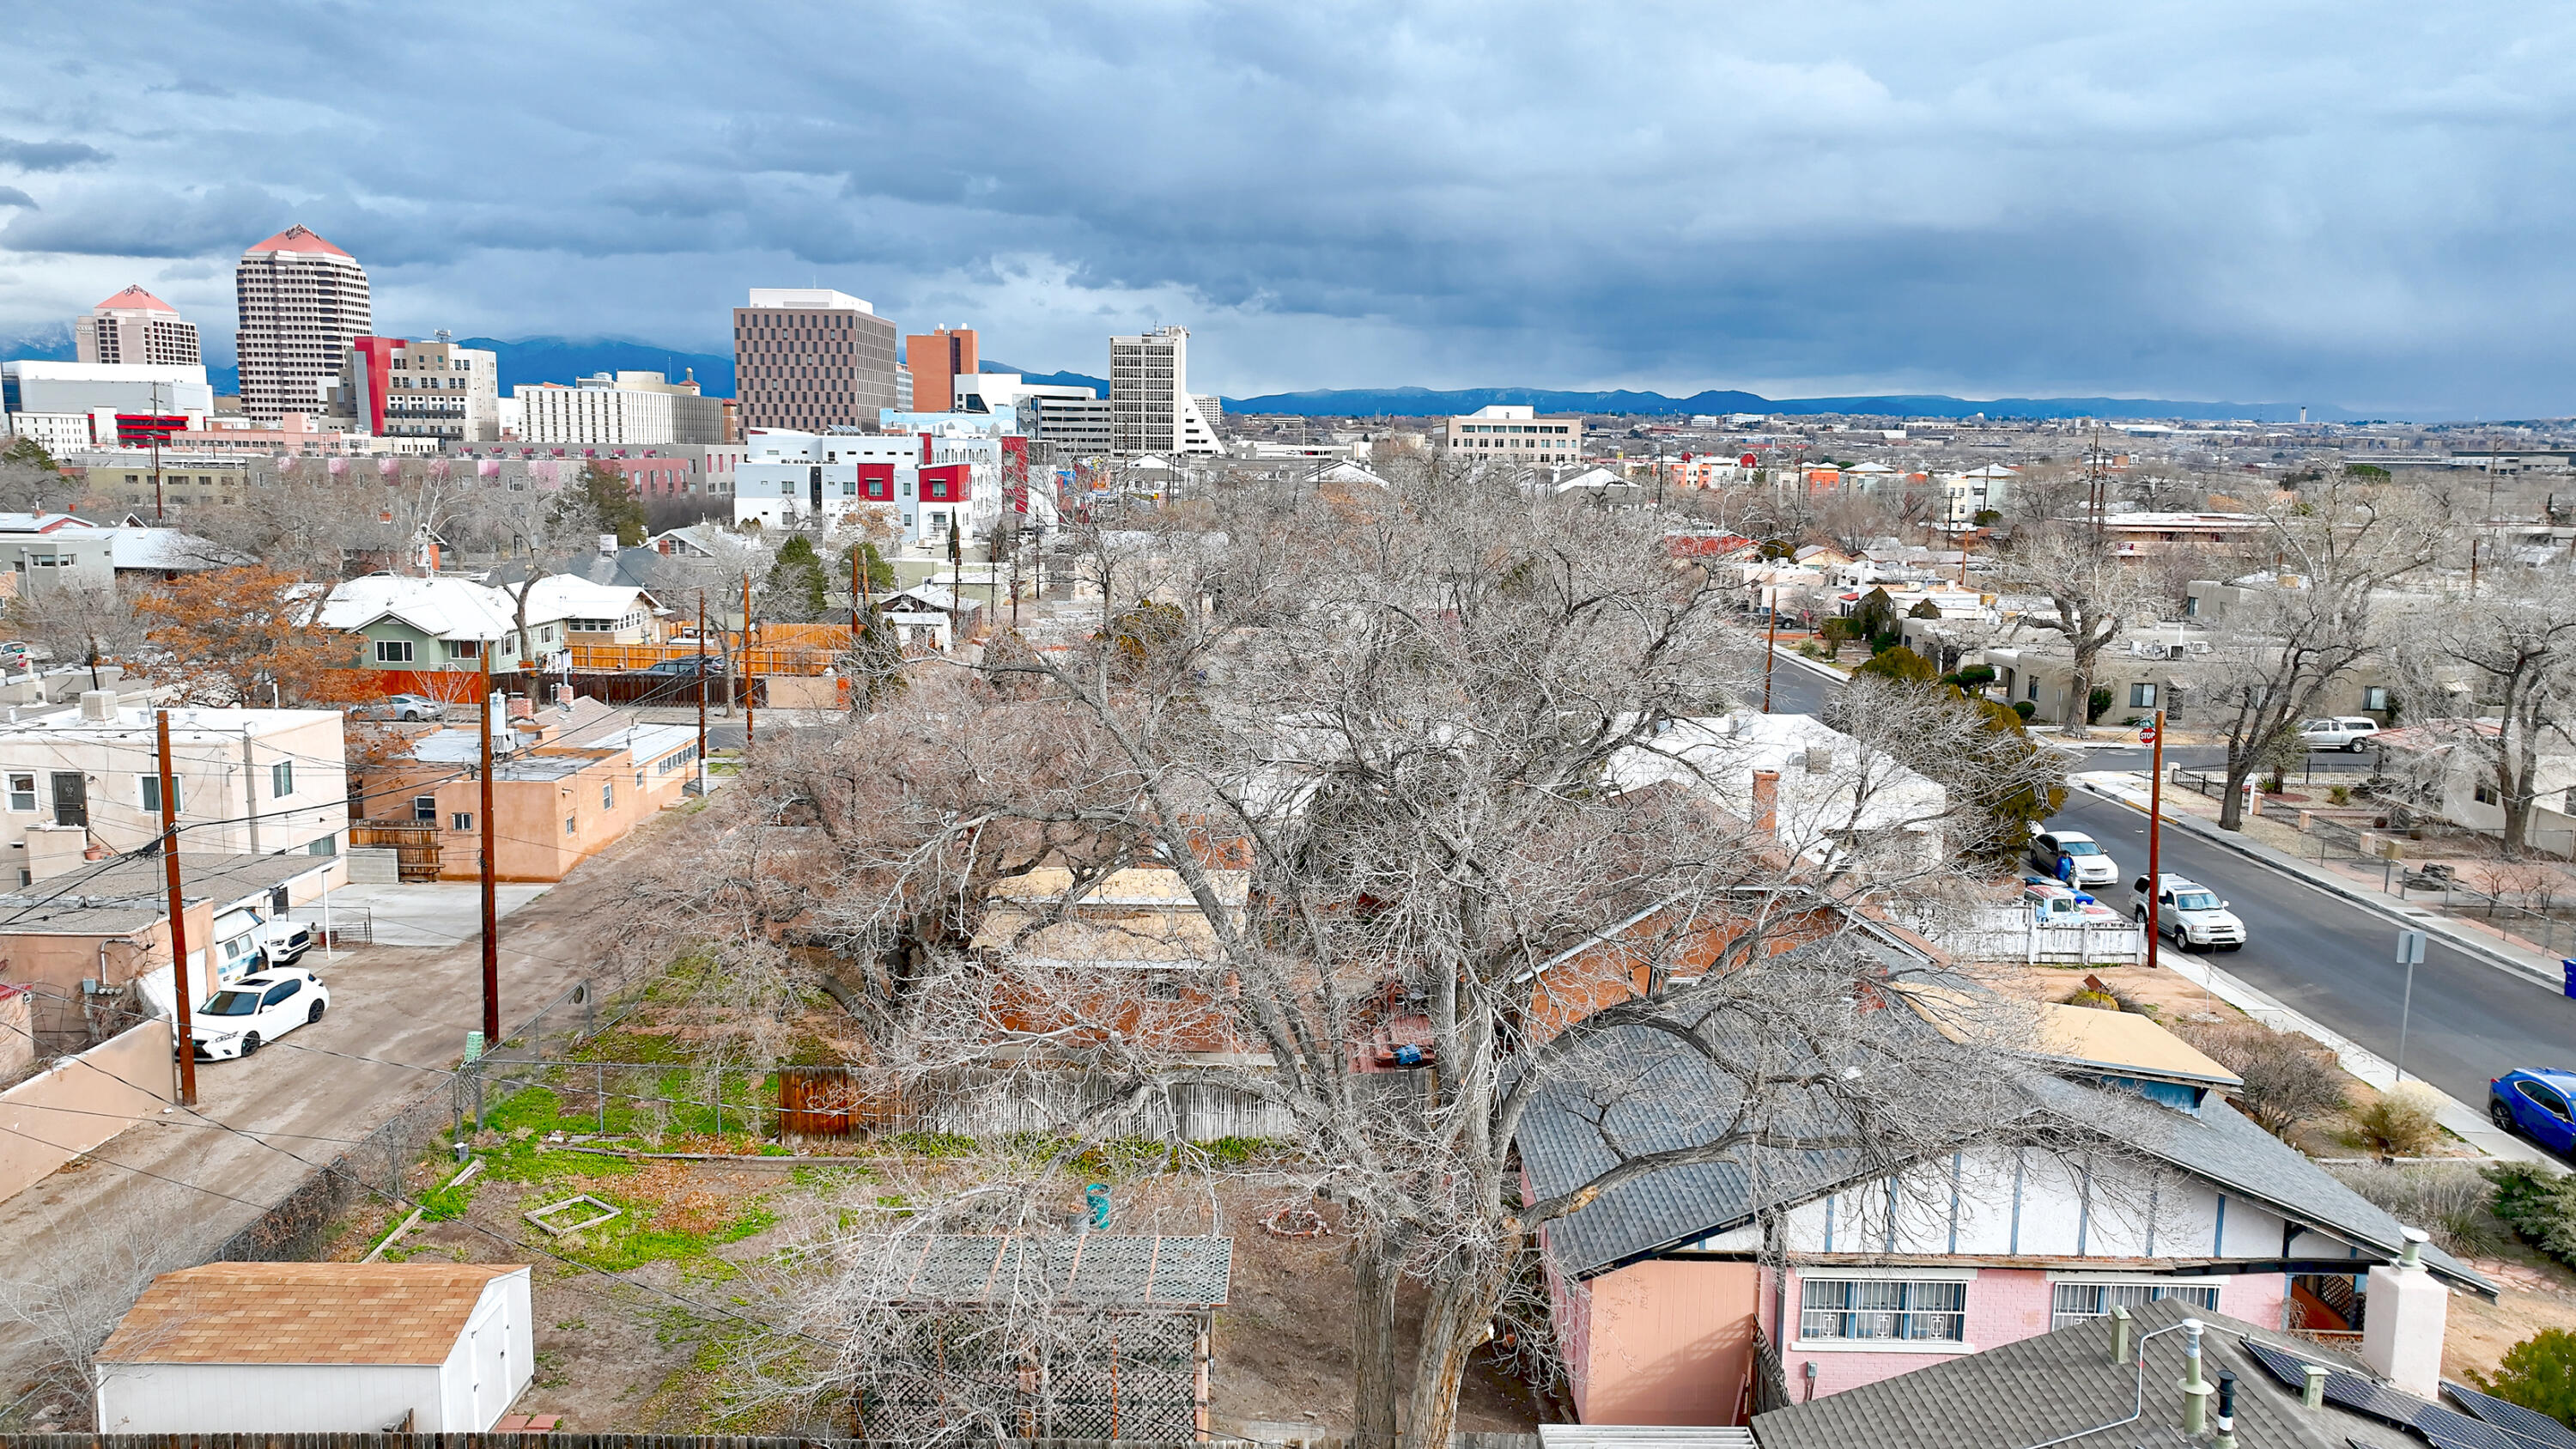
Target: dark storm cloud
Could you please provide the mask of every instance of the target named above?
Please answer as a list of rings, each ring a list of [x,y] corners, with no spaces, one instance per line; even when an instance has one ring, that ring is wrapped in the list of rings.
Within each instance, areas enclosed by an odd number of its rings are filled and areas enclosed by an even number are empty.
[[[112,158],[108,153],[86,143],[71,141],[28,142],[0,136],[0,164],[26,171],[51,172],[108,161]]]
[[[1205,383],[1241,393],[1293,386],[1512,383],[2147,394],[2327,402],[2387,410],[2576,412],[2576,370],[2555,341],[2576,327],[2576,273],[2558,241],[2576,221],[2576,22],[2557,7],[2507,4],[2451,13],[2377,2],[2317,12],[2180,0],[2087,11],[2031,0],[1909,7],[1841,0],[1733,6],[1071,4],[1012,7],[685,6],[469,6],[445,41],[356,6],[287,4],[255,31],[177,4],[117,23],[68,2],[24,6],[12,40],[35,55],[0,121],[57,149],[62,184],[0,226],[0,246],[27,255],[164,257],[224,268],[246,243],[300,219],[369,265],[386,325],[457,323],[502,335],[615,333],[706,347],[747,285],[840,285],[906,323],[972,318],[1013,362],[1098,368],[1102,334],[1164,319],[1192,325]],[[112,104],[60,68],[138,22],[162,39],[139,84]]]

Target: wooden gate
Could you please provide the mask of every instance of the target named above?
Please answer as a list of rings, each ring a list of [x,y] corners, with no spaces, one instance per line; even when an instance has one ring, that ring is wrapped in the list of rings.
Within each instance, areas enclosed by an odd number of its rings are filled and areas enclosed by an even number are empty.
[[[901,1090],[883,1073],[860,1074],[847,1065],[785,1066],[778,1071],[780,1127],[783,1134],[843,1137],[859,1132],[873,1132],[895,1127],[900,1113]]]

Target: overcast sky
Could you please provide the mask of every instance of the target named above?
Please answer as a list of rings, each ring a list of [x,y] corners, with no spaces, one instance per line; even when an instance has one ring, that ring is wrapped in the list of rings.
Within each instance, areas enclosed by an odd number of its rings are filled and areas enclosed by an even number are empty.
[[[144,5],[18,0],[0,23],[0,338],[57,324],[136,280],[177,304],[229,356],[232,263],[247,244],[299,220],[354,253],[370,272],[382,332],[625,337],[716,352],[746,287],[824,284],[867,298],[908,330],[942,322],[980,327],[986,355],[1034,369],[1104,370],[1107,334],[1168,320],[1192,329],[1193,388],[1236,395],[1330,386],[1743,387],[1777,397],[1884,390],[2313,402],[2416,417],[2576,414],[2576,8],[2516,3],[1796,3],[1656,6],[662,4]]]

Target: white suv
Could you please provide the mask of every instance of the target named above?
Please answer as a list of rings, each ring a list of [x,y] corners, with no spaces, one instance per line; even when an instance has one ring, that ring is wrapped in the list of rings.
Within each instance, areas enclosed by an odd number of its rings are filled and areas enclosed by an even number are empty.
[[[2298,740],[2309,750],[2337,749],[2357,753],[2380,731],[2377,723],[2368,717],[2350,716],[2302,720],[2298,730]]]
[[[2157,925],[2159,934],[2169,934],[2183,951],[2241,949],[2247,939],[2245,927],[2216,893],[2183,876],[2164,874],[2157,891]],[[2133,883],[2133,890],[2143,898],[2149,882],[2143,875]],[[2146,905],[2142,898],[2133,908],[2133,915],[2142,923],[2146,917]]]

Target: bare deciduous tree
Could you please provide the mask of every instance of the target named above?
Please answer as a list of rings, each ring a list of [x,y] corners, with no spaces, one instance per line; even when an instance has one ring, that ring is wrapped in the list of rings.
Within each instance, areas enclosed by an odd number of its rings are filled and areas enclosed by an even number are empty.
[[[2452,721],[2445,737],[2479,764],[2503,814],[2502,845],[2509,858],[2520,858],[2529,848],[2533,812],[2539,801],[2544,750],[2571,743],[2570,722],[2576,719],[2576,586],[2564,569],[2514,567],[2492,571],[2477,597],[2454,600],[2412,622],[2391,651],[2406,682],[2403,698],[2413,721]]]
[[[2025,523],[2015,528],[2006,562],[2011,586],[2049,600],[2050,611],[2023,614],[2020,624],[2062,636],[2070,649],[2072,677],[2059,721],[2069,734],[2083,734],[2089,722],[2088,705],[2099,654],[2132,625],[2156,619],[2157,609],[2148,581],[2095,530],[2083,522],[2060,519]]]
[[[656,920],[720,959],[755,957],[783,929],[827,952],[885,1070],[919,1081],[966,1066],[1081,1075],[1110,1088],[1061,1129],[1071,1150],[1124,1135],[1170,1090],[1222,1088],[1274,1112],[1353,1234],[1354,1418],[1363,1443],[1445,1445],[1466,1365],[1541,1229],[1621,1183],[1664,1168],[1817,1148],[1893,1166],[2011,1118],[2000,1022],[1944,1034],[1889,1003],[1886,960],[1864,945],[1876,890],[1931,896],[1959,877],[1953,857],[1884,858],[1874,879],[1794,857],[1706,792],[1671,783],[1615,789],[1613,763],[1650,749],[1668,721],[1720,712],[1759,669],[1706,575],[1672,565],[1656,518],[1531,500],[1509,477],[1397,467],[1393,486],[1292,499],[1216,494],[1188,530],[1159,514],[1113,534],[1074,529],[1097,612],[1086,635],[929,675],[866,721],[763,741],[699,854],[643,886]],[[1719,1088],[1687,1095],[1688,1141],[1648,1147],[1601,1129],[1613,1160],[1576,1190],[1523,1202],[1513,1143],[1540,1101],[1637,1101],[1634,1046],[1666,1042]],[[1195,920],[1162,992],[1090,957],[1050,966],[1040,934],[1076,919],[1119,870],[1163,871]],[[1408,1279],[1424,1287],[1408,1403],[1395,1353]],[[1045,879],[1047,900],[992,928],[995,890],[1010,879]],[[1378,1070],[1379,1045],[1401,1040],[1437,1074]]]

